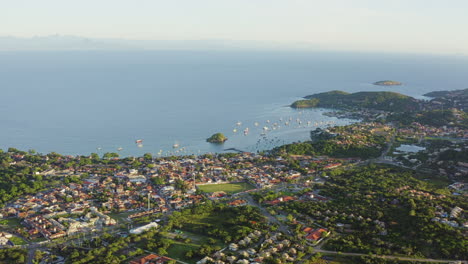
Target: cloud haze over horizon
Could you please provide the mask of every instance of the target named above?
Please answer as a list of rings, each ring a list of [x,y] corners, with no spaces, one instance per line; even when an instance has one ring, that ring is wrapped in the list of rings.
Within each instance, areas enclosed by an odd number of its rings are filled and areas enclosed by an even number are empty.
[[[0,36],[12,36],[25,38],[58,34],[80,36],[93,39],[160,40],[182,41],[187,40],[196,41],[200,45],[206,40],[217,40],[217,45],[222,45],[222,40],[234,47],[233,43],[242,43],[246,45],[289,48],[366,51],[409,52],[456,54],[468,54],[468,34],[464,33],[468,27],[468,1],[464,0],[441,1],[437,0],[329,0],[325,1],[305,0],[197,0],[162,1],[152,0],[126,1],[122,0],[78,1],[48,0],[36,1],[16,0],[3,2],[0,11]]]

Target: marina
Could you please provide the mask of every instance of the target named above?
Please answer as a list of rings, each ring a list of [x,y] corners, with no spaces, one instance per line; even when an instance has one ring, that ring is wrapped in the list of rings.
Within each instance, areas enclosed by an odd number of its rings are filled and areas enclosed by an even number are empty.
[[[336,124],[348,124],[354,122],[351,120],[327,117],[322,114],[325,110],[319,109],[309,109],[298,112],[292,109],[283,109],[286,111],[291,112],[294,116],[277,117],[264,120],[250,121],[239,121],[233,124],[233,130],[222,129],[232,132],[227,133],[229,140],[224,143],[220,146],[213,145],[205,142],[197,142],[191,143],[177,140],[171,147],[161,148],[154,150],[151,149],[153,144],[148,140],[144,140],[147,144],[143,146],[143,139],[135,140],[139,151],[145,153],[150,153],[158,157],[173,156],[195,155],[214,152],[254,152],[265,151],[284,144],[295,142],[299,140],[304,141],[310,140],[309,134],[311,130],[318,128],[324,128],[332,126]],[[291,120],[291,123],[286,121],[283,127],[279,124],[284,120]],[[117,150],[121,153],[125,149],[120,146]],[[253,124],[253,127],[244,127],[249,124]],[[239,129],[243,130],[241,134],[237,133]],[[100,152],[107,152],[101,148]],[[303,122],[299,117],[303,117]]]

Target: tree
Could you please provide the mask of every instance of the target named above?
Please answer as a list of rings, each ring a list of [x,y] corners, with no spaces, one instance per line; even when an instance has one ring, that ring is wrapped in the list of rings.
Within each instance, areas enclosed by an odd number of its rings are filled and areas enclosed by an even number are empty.
[[[100,159],[98,154],[96,153],[91,153],[91,155],[90,156],[93,161],[98,161]]]
[[[169,253],[165,250],[167,249],[162,248],[158,248],[158,254],[161,255],[166,255]]]
[[[119,156],[119,154],[117,153],[108,152],[104,154],[103,157],[105,159],[118,158]]]
[[[190,259],[194,256],[194,254],[193,250],[190,250],[186,252],[185,257],[186,257]]]
[[[155,176],[157,177],[152,177],[151,180],[153,184],[158,185],[163,185],[165,184],[165,180],[164,177],[160,176]]]
[[[151,153],[145,153],[143,156],[143,158],[147,161],[152,161],[152,157],[153,158]]]

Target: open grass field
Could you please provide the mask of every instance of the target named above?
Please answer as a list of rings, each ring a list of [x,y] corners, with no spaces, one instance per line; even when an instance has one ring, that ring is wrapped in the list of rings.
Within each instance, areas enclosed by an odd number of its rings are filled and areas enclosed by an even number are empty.
[[[190,263],[195,263],[196,261],[197,260],[187,258],[185,255],[188,251],[192,250],[196,250],[200,247],[196,245],[195,244],[179,242],[175,241],[167,250],[168,254],[168,257]]]
[[[191,244],[198,245],[208,244],[210,238],[215,240],[216,241],[215,245],[222,246],[224,246],[224,243],[222,241],[215,237],[199,234],[193,233],[185,230],[178,234],[184,238],[188,238],[191,239]],[[176,233],[166,233],[165,236],[172,239],[176,236]]]
[[[124,223],[128,222],[127,219],[128,216],[137,212],[123,212],[121,213],[113,213],[107,214],[112,218],[116,220],[116,221],[120,223]]]
[[[232,194],[249,190],[254,189],[255,187],[248,183],[244,182],[240,182],[238,183],[217,184],[199,185],[197,186],[201,191],[209,193],[220,191],[223,191],[229,194]]]
[[[186,258],[186,253],[191,250],[196,251],[202,244],[207,244],[210,238],[215,239],[217,245],[221,247],[225,246],[220,240],[213,237],[208,236],[199,234],[192,233],[187,231],[181,231],[177,233],[173,232],[169,233],[164,233],[165,238],[172,239],[173,243],[167,250],[168,254],[166,255],[174,259],[180,260],[189,263],[194,263],[200,259],[196,257],[192,258]],[[187,243],[179,241],[174,239],[176,235],[180,235],[184,238],[190,238],[191,241]]]
[[[23,239],[19,237],[14,236],[10,238],[10,241],[15,245],[26,245],[27,243],[27,242],[23,240]]]
[[[189,223],[185,223],[184,226],[179,229],[164,234],[164,236],[170,239],[174,242],[167,250],[169,257],[189,263],[196,263],[200,258],[188,258],[185,256],[188,251],[192,250],[196,251],[201,245],[208,244],[210,239],[214,239],[215,243],[214,245],[221,247],[221,248],[227,246],[218,238],[206,234],[203,232],[209,228],[223,228],[223,224],[230,216],[207,213],[202,214],[197,214],[192,216]],[[191,240],[188,244],[174,239],[178,235]]]
[[[21,220],[18,218],[7,218],[9,219],[4,219],[0,220],[0,225],[3,225],[9,228],[16,228],[21,227]]]

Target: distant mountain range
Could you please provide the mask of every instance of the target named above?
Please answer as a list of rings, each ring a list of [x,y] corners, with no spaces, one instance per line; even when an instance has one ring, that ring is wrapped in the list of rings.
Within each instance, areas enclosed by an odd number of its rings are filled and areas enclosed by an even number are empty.
[[[0,36],[0,51],[29,50],[136,50],[176,50],[189,49],[200,50],[207,49],[214,50],[237,49],[290,49],[291,47],[297,49],[315,49],[320,47],[307,43],[287,44],[256,41],[240,41],[216,39],[200,40],[134,40],[122,39],[100,38],[88,38],[76,36],[55,35],[49,36],[41,36],[28,38],[24,38],[8,36]]]

